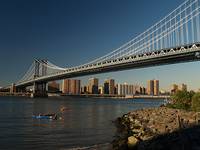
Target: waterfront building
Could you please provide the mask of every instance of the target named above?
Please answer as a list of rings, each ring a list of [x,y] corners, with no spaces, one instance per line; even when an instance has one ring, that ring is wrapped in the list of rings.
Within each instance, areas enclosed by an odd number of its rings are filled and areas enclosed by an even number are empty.
[[[147,83],[147,94],[150,95],[154,95],[154,80],[148,80]]]
[[[155,96],[159,95],[159,80],[154,80],[154,95],[157,95]]]
[[[159,95],[159,80],[148,80],[147,83],[147,94],[150,95]]]
[[[117,84],[117,88],[118,90],[117,94],[120,95],[125,95],[125,84]]]
[[[134,95],[141,94],[140,91],[140,86],[138,85],[134,85],[133,88],[133,93]]]
[[[97,78],[91,78],[89,79],[88,92],[90,94],[98,94],[98,82],[99,82]]]
[[[115,93],[115,80],[113,79],[109,79],[109,94],[114,95]]]
[[[107,79],[106,81],[105,79],[104,86],[104,94],[108,94],[112,95],[115,94],[115,83],[114,79]]]
[[[165,89],[161,89],[160,91],[160,95],[170,95],[170,92],[166,91]]]
[[[87,90],[87,94],[89,94],[89,85],[86,86]]]
[[[76,95],[79,95],[80,93],[81,81],[79,80],[75,80],[75,85],[74,90],[75,88],[74,92],[75,90],[74,94]]]
[[[133,95],[133,90],[134,86],[132,85],[128,85],[128,91],[127,95]]]
[[[123,95],[122,92],[122,86],[124,85],[120,84],[117,84],[117,94],[119,95]]]
[[[126,94],[125,85],[126,84],[122,84],[122,95],[125,95]]]
[[[55,82],[57,81],[51,81],[53,82],[49,82],[48,85],[48,92],[59,92],[60,91],[60,87],[59,83]]]
[[[115,87],[114,94],[117,94],[118,88],[118,86],[116,84]]]
[[[104,94],[109,94],[109,82],[110,81],[106,80],[104,82]]]
[[[88,93],[87,88],[87,86],[83,86],[82,88],[81,86],[81,93],[83,94],[87,94]]]
[[[143,95],[147,94],[146,93],[146,88],[144,87],[140,87],[140,92],[139,93]]]
[[[70,89],[69,91],[70,87],[70,79],[65,79],[64,81],[63,79],[62,88],[62,93],[67,94],[69,94]]]
[[[128,95],[128,84],[126,83],[124,83],[124,89],[125,87],[124,91],[124,95]]]
[[[99,86],[98,91],[99,94],[104,94],[104,90],[103,86]]]
[[[140,90],[140,86],[138,85],[130,85],[126,83],[122,84],[117,84],[117,94],[120,95],[132,95],[141,94]]]
[[[70,79],[65,79],[67,80],[63,80],[62,92],[65,94],[78,95],[80,94],[80,84],[81,86],[80,80]]]

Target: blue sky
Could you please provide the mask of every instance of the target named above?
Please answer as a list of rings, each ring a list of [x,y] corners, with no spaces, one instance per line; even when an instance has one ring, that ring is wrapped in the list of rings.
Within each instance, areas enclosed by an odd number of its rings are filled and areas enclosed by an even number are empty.
[[[81,64],[108,53],[136,36],[158,21],[167,14],[173,10],[185,0],[97,0],[27,0],[0,0],[0,58],[0,87],[16,81],[22,76],[32,62],[34,58],[44,58],[62,67],[73,66]],[[151,79],[159,79],[162,88],[168,89],[172,83],[187,83],[190,89],[196,89],[200,88],[200,77],[199,62],[188,63],[139,69],[112,73],[108,73],[91,76],[82,77],[83,84],[86,84],[89,77],[99,77],[102,82],[106,78],[115,78],[117,82],[137,83],[146,86],[146,80]]]

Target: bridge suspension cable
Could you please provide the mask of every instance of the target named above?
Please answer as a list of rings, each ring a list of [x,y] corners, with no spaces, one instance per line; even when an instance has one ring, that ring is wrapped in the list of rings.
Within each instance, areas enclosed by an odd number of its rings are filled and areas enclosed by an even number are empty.
[[[183,3],[173,11],[166,16],[161,20],[139,35],[130,41],[123,45],[117,49],[103,56],[85,64],[83,65],[87,65],[95,63],[101,63],[104,61],[116,59],[127,56],[141,54],[159,50],[183,45],[198,42],[200,42],[199,21],[199,15],[200,9],[199,0],[187,0]]]

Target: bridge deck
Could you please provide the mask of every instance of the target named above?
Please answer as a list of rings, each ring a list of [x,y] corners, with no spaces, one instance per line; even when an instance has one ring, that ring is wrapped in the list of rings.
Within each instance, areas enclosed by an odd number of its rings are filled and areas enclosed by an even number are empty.
[[[196,42],[196,44],[187,45],[175,48],[162,50],[149,53],[120,58],[116,60],[109,60],[105,62],[85,66],[81,66],[68,69],[64,71],[49,75],[40,77],[21,83],[20,83],[15,86],[26,86],[31,85],[35,82],[48,82],[50,81],[63,79],[81,76],[107,72],[120,71],[128,69],[133,69],[147,67],[162,65],[178,63],[185,62],[194,61],[198,61],[200,58],[200,44]]]

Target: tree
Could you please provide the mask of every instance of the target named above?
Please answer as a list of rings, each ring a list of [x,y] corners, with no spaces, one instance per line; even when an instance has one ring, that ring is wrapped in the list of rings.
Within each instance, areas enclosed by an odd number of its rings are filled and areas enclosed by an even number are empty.
[[[200,111],[200,93],[198,93],[194,94],[194,96],[192,98],[192,110],[195,111]]]
[[[175,108],[185,109],[189,109],[191,105],[192,97],[194,93],[192,92],[188,92],[185,90],[181,91],[178,91],[170,97],[172,98]]]

